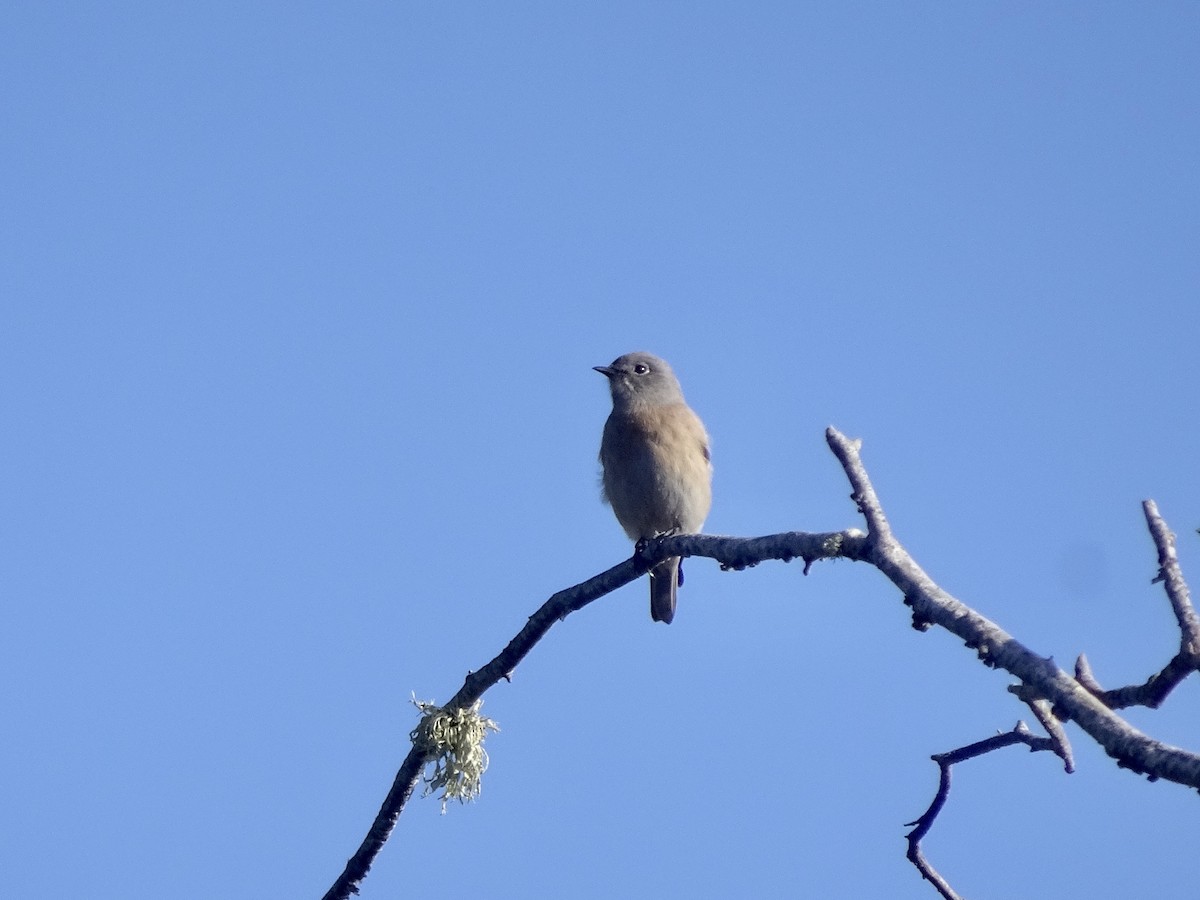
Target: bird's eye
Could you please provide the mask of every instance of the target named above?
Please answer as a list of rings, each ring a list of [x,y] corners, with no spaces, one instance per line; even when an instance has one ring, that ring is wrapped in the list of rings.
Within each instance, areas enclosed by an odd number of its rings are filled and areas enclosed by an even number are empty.
[[[650,370],[649,366],[643,363],[639,363],[634,366],[634,373],[638,375],[642,375],[647,374]]]

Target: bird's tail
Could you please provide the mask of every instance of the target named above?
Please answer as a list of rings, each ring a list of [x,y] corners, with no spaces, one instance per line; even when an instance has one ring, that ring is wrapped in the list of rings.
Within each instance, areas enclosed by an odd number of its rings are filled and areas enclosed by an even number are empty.
[[[673,557],[662,561],[650,571],[650,605],[652,620],[669,624],[673,621],[676,605],[676,594],[680,564],[680,557]]]

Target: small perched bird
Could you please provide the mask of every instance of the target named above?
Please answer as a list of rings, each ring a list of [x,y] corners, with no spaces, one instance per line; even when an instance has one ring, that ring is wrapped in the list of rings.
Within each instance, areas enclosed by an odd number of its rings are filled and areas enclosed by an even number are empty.
[[[636,542],[677,533],[695,533],[700,529],[711,507],[711,467],[708,435],[699,417],[686,405],[679,382],[666,361],[644,351],[623,355],[607,366],[593,367],[608,378],[614,407],[605,424],[599,456],[602,467],[603,496],[628,536]],[[681,558],[675,556],[658,563],[650,572],[651,619],[669,624],[675,615],[677,584],[682,583]]]

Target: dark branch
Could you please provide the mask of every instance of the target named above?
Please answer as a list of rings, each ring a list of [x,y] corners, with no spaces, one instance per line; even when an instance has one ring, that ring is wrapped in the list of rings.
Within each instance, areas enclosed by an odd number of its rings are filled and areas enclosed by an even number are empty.
[[[582,583],[556,593],[531,616],[521,630],[497,656],[465,679],[464,684],[445,706],[449,710],[469,708],[491,687],[503,679],[508,680],[516,667],[557,621],[646,574],[657,561],[673,556],[701,556],[717,560],[724,569],[743,569],[767,560],[805,560],[805,571],[817,559],[840,557],[862,559],[865,549],[865,535],[856,531],[817,534],[791,532],[754,538],[738,538],[703,535],[679,535],[652,541],[630,559]],[[354,894],[388,838],[420,778],[427,758],[414,747],[407,755],[365,839],[325,896],[323,900],[343,900]]]
[[[1152,583],[1162,582],[1181,634],[1180,649],[1161,671],[1154,674],[1143,684],[1104,690],[1095,677],[1086,656],[1081,654],[1076,662],[1076,678],[1107,707],[1118,709],[1139,705],[1157,709],[1174,688],[1192,673],[1200,669],[1200,620],[1192,604],[1188,587],[1184,580],[1175,549],[1175,538],[1160,515],[1153,499],[1142,503],[1147,525],[1158,552],[1158,571]]]
[[[931,757],[938,765],[940,772],[939,786],[934,798],[926,812],[916,820],[906,824],[915,827],[906,837],[908,844],[907,857],[926,880],[930,881],[945,900],[961,900],[960,896],[929,862],[922,851],[921,841],[929,832],[948,799],[951,782],[951,769],[956,764],[1016,744],[1024,744],[1034,751],[1059,751],[1052,739],[1034,736],[1023,722],[1018,722],[1012,731],[979,741],[961,748]]]

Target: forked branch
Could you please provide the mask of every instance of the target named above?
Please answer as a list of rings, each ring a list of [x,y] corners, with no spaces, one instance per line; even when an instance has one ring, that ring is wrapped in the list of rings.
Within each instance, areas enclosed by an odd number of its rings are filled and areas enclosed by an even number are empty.
[[[920,843],[929,831],[947,801],[951,784],[951,772],[954,765],[1015,744],[1025,744],[1032,751],[1058,751],[1053,740],[1033,735],[1023,722],[1018,722],[1012,730],[948,752],[934,755],[931,759],[938,764],[940,773],[939,786],[934,798],[926,812],[915,821],[905,824],[916,827],[906,836],[908,845],[907,856],[924,878],[930,882],[945,900],[963,900],[960,896],[932,865],[923,854]]]
[[[1158,554],[1158,570],[1151,583],[1162,582],[1180,631],[1180,648],[1173,658],[1159,671],[1142,684],[1104,690],[1097,681],[1085,655],[1080,655],[1075,666],[1077,679],[1103,703],[1114,710],[1139,705],[1157,709],[1173,689],[1192,673],[1200,669],[1200,620],[1192,604],[1188,587],[1184,580],[1175,549],[1175,538],[1162,518],[1153,499],[1143,502],[1144,515]]]
[[[1008,733],[935,757],[942,769],[942,787],[910,836],[910,858],[922,859],[919,843],[944,805],[949,787],[949,767],[957,762],[1015,742],[1056,753],[1070,772],[1073,766],[1070,747],[1060,721],[1073,720],[1124,768],[1200,789],[1200,755],[1155,741],[1133,728],[1113,711],[1119,692],[1104,692],[1083,676],[1073,677],[1019,643],[995,624],[941,589],[913,560],[895,538],[859,455],[860,444],[829,428],[825,436],[850,481],[853,498],[868,527],[867,535],[856,529],[827,533],[790,532],[754,538],[678,535],[649,542],[630,559],[582,583],[556,593],[539,608],[498,655],[468,677],[443,709],[448,712],[470,709],[486,691],[501,680],[509,680],[516,667],[557,621],[644,575],[654,563],[671,556],[714,558],[725,570],[739,570],[769,560],[804,560],[804,573],[819,559],[842,558],[871,563],[896,585],[913,614],[913,625],[922,631],[937,625],[958,636],[986,665],[1005,669],[1019,681],[1010,689],[1031,708],[1049,737],[1034,737],[1023,724]],[[1179,656],[1158,675],[1155,689],[1139,686],[1159,702],[1182,677],[1196,668],[1200,645],[1200,628],[1175,557],[1173,541],[1152,503],[1147,504],[1147,518],[1159,550],[1160,579],[1164,582],[1184,638]],[[323,900],[344,900],[355,893],[396,824],[428,761],[427,750],[415,745],[408,753],[366,837]],[[926,862],[922,874],[938,885],[940,878]]]

